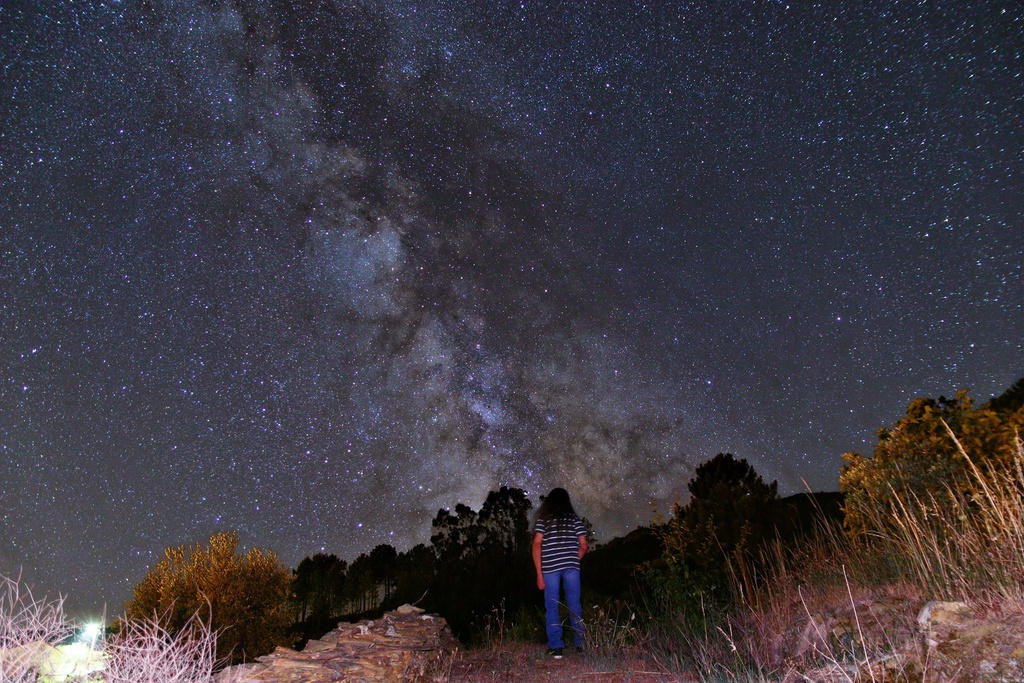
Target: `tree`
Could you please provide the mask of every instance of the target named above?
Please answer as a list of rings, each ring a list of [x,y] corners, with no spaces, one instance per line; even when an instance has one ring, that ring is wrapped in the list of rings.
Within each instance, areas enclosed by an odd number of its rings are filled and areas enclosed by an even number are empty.
[[[497,491],[490,491],[479,513],[477,522],[482,526],[481,540],[499,547],[508,553],[513,554],[525,544],[531,544],[530,521],[528,515],[532,505],[522,489],[503,486]]]
[[[777,498],[777,481],[767,485],[745,459],[738,460],[730,453],[720,453],[714,458],[698,466],[688,486],[691,497],[685,507],[677,503],[673,508],[673,517],[659,529],[666,563],[673,572],[689,576],[697,589],[724,594],[727,581],[728,562],[732,561],[744,586],[751,585],[753,552],[773,535],[775,528],[774,511]]]
[[[155,619],[172,635],[188,626],[195,615],[218,633],[217,656],[235,661],[250,660],[272,651],[275,646],[291,644],[285,630],[291,621],[287,606],[291,572],[279,564],[275,553],[254,548],[241,555],[237,554],[238,536],[234,533],[213,533],[207,546],[180,546],[166,549],[164,555],[133,590],[133,598],[126,602],[125,620]]]
[[[338,613],[342,605],[346,580],[347,563],[333,554],[318,553],[300,561],[292,580],[292,594],[298,608],[298,621],[312,620],[314,629],[319,629]]]
[[[417,603],[422,599],[429,589],[434,576],[436,555],[433,549],[423,544],[418,544],[405,552],[399,554],[396,564],[396,588],[392,598],[393,602],[398,604],[409,603]]]
[[[360,613],[368,611],[377,607],[377,589],[373,574],[369,554],[361,553],[349,566],[348,576],[345,593],[350,613]]]
[[[479,512],[461,503],[455,506],[455,514],[443,509],[439,510],[432,523],[434,531],[431,540],[435,556],[435,572],[427,598],[428,608],[443,614],[457,635],[465,637],[481,631],[484,619],[492,614],[492,610],[502,607],[509,613],[515,613],[534,593],[530,548],[530,528],[529,511],[532,505],[522,489],[502,486],[499,490],[490,492]]]
[[[395,584],[397,572],[397,552],[394,547],[388,544],[380,544],[372,549],[369,556],[369,561],[371,573],[375,586],[379,585],[383,587],[383,599],[385,603],[389,601],[395,588]]]
[[[432,523],[433,533],[431,537],[431,543],[440,559],[444,561],[455,561],[471,555],[475,553],[479,544],[480,531],[476,512],[466,505],[458,503],[455,508],[455,515],[445,509],[439,509]]]
[[[1002,394],[989,400],[983,407],[992,410],[1001,415],[1009,417],[1020,410],[1024,405],[1024,376],[1016,381],[1013,385]]]

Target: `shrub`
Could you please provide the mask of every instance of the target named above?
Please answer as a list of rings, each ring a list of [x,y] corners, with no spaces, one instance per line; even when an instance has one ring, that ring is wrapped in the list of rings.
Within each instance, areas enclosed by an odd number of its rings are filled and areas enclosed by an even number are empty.
[[[235,533],[214,533],[206,546],[168,548],[161,559],[134,589],[133,598],[127,602],[125,621],[155,618],[163,629],[174,635],[199,623],[193,619],[198,614],[219,634],[216,656],[241,661],[269,653],[277,645],[292,644],[285,630],[291,623],[287,602],[291,578],[290,571],[279,564],[274,552],[251,548],[244,556],[236,553],[239,540]]]
[[[917,398],[909,404],[906,415],[888,429],[881,429],[872,459],[853,452],[842,455],[845,462],[840,475],[840,489],[844,495],[845,527],[852,537],[880,531],[871,520],[877,518],[877,511],[909,504],[934,505],[936,514],[949,514],[954,503],[947,495],[947,486],[970,493],[977,483],[962,452],[971,453],[979,465],[990,463],[1008,463],[1013,459],[1015,431],[1024,425],[1024,407],[1012,411],[991,409],[991,404],[975,410],[967,391],[959,391],[954,399]],[[947,425],[963,447],[959,448],[947,431]]]

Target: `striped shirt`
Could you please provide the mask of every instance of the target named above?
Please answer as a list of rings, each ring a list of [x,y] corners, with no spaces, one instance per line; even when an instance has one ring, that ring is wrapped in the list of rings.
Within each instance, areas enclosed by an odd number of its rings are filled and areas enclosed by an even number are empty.
[[[586,530],[580,519],[576,515],[559,519],[537,519],[534,526],[535,533],[542,534],[541,547],[541,573],[549,573],[569,569],[579,569],[580,565],[579,550],[579,536],[586,536]]]

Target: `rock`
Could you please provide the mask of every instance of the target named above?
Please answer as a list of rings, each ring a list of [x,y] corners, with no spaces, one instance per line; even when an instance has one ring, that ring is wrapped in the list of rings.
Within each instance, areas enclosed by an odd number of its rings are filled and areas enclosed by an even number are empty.
[[[400,614],[420,614],[424,612],[424,610],[418,607],[408,604],[404,604],[399,606],[396,611]]]
[[[27,676],[29,672],[37,672],[58,655],[55,647],[44,641],[36,641],[8,648],[0,648],[0,679],[20,680],[20,677]]]
[[[1024,631],[1024,614],[1018,606],[1006,603],[990,605],[985,608],[974,608],[962,602],[929,602],[918,615],[918,624],[929,672],[929,678],[936,676],[935,680],[955,680],[970,683],[1020,681],[1024,675],[1024,652],[1021,635]]]
[[[959,602],[932,601],[927,603],[918,614],[917,621],[919,630],[926,632],[934,625],[947,623],[961,619],[971,610],[967,603]]]
[[[94,650],[86,643],[73,643],[55,646],[43,641],[36,641],[9,648],[0,648],[0,682],[11,680],[28,680],[27,677],[33,674],[32,680],[39,680],[48,683],[62,683],[73,680],[81,680],[85,675],[103,670],[105,663],[105,655],[101,652]]]
[[[419,608],[388,612],[376,622],[367,620],[356,624],[342,624],[318,640],[309,641],[302,652],[279,647],[271,654],[259,658],[257,663],[230,667],[217,674],[214,683],[333,683],[338,681],[368,683],[403,681],[424,683],[440,680],[438,674],[450,663],[457,650],[457,643],[443,618],[424,618]]]

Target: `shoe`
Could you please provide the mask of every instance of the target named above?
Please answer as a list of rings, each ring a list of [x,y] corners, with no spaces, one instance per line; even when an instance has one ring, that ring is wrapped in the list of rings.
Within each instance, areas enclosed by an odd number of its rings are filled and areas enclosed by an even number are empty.
[[[586,647],[578,645],[574,647],[575,652],[578,654],[584,654],[585,652],[585,648]]]
[[[547,652],[548,655],[554,659],[561,659],[563,656],[563,648],[550,648]]]

